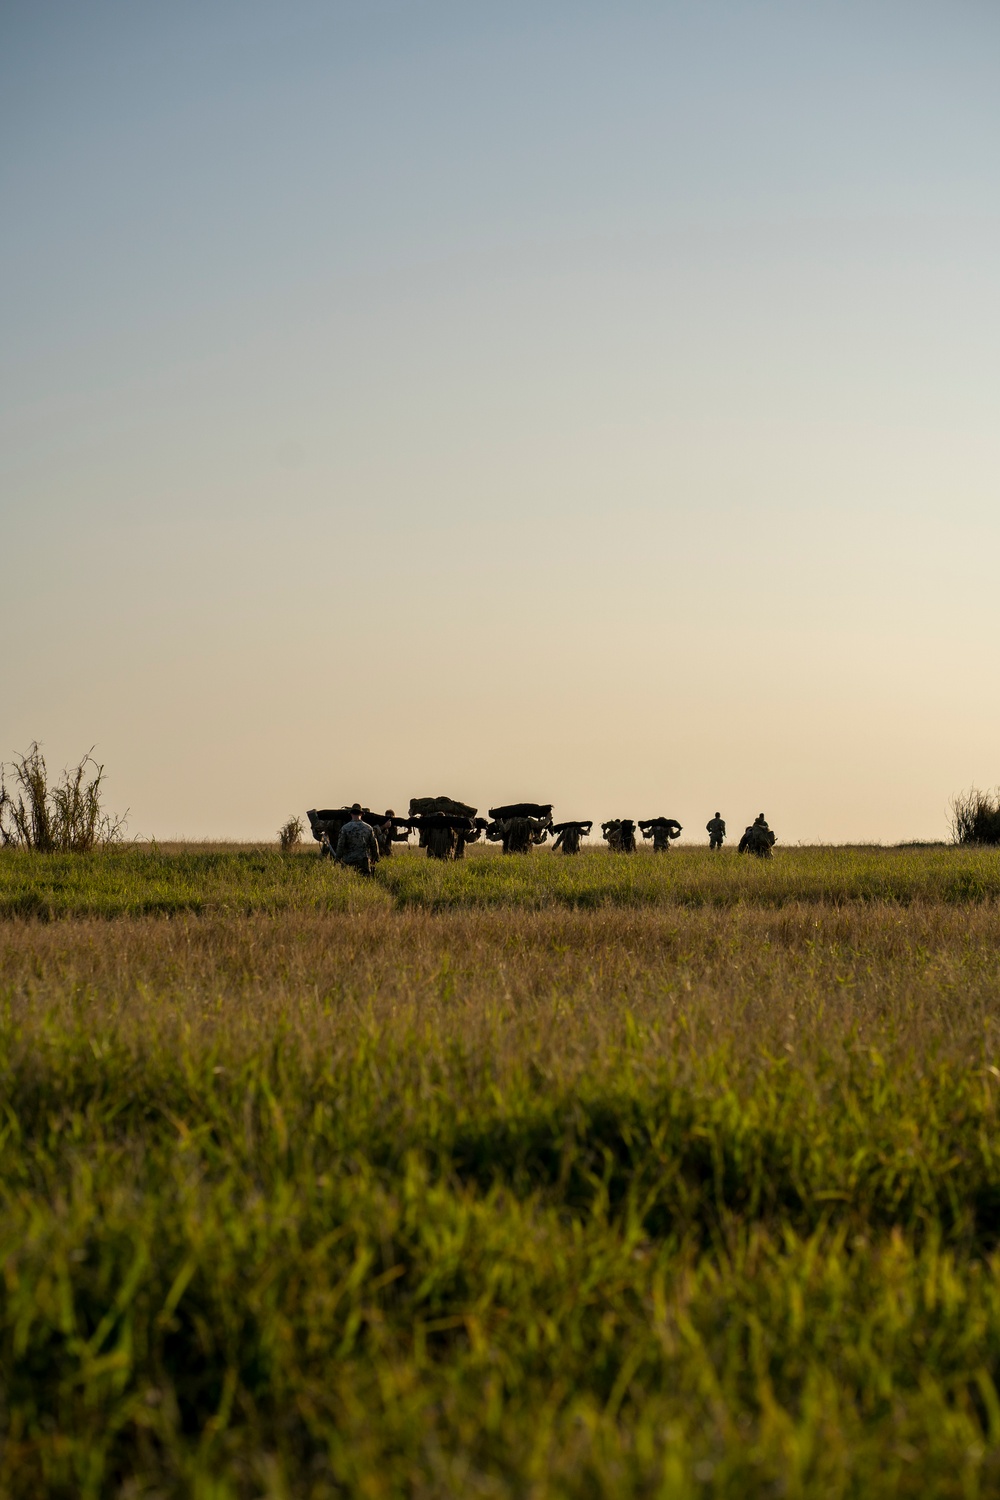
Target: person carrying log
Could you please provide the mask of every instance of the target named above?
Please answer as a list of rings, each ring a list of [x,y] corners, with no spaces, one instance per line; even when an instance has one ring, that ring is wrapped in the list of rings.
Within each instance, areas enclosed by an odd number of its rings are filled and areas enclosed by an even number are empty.
[[[610,851],[626,854],[634,853],[636,849],[635,833],[636,825],[635,821],[631,819],[615,819],[601,825],[602,831]]]
[[[351,818],[341,828],[336,847],[336,860],[364,876],[372,876],[373,866],[379,860],[379,848],[373,828],[362,819],[362,810],[360,804],[356,803],[351,807]]]
[[[645,839],[653,838],[653,852],[665,852],[669,849],[671,840],[677,839],[682,831],[682,826],[676,819],[661,817],[640,821],[639,826]]]
[[[579,853],[582,838],[589,835],[592,825],[592,821],[572,821],[553,825],[552,830],[556,835],[553,844],[553,852],[558,851],[566,855],[574,855]]]
[[[392,846],[393,842],[400,841],[404,842],[408,839],[409,831],[406,820],[397,819],[392,809],[388,809],[381,817],[372,815],[372,825],[378,845],[381,858],[391,857],[393,851]]]
[[[492,821],[485,834],[490,841],[501,842],[503,854],[529,853],[532,847],[546,842],[552,822],[552,804],[536,804],[524,803],[507,805],[489,810]]]
[[[475,808],[449,797],[410,798],[409,814],[419,833],[419,846],[426,849],[428,857],[443,860],[463,858],[465,845],[476,837]]]
[[[456,840],[453,858],[457,860],[464,859],[466,845],[478,841],[482,833],[488,826],[487,820],[478,818],[468,820],[468,828],[462,828],[456,829]]]
[[[420,816],[415,820],[419,831],[420,846],[426,848],[428,857],[443,860],[463,859],[465,844],[479,836],[474,821],[467,817],[445,813],[432,813]]]
[[[747,827],[738,846],[738,853],[751,854],[759,858],[772,859],[773,846],[776,841],[774,833],[770,830],[763,813],[760,813],[751,825]]]
[[[545,842],[548,836],[548,825],[543,819],[518,816],[504,819],[494,820],[487,832],[487,837],[493,841],[501,841],[503,854],[519,854],[528,853],[534,845],[539,845]]]
[[[426,829],[426,846],[428,857],[441,860],[450,860],[455,857],[456,841],[456,834],[453,828],[445,826],[437,826]]]

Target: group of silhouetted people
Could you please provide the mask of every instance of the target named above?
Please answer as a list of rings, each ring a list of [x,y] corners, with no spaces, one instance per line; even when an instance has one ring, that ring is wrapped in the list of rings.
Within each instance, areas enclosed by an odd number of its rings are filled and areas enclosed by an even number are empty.
[[[437,812],[401,820],[389,809],[384,815],[372,814],[357,803],[338,814],[309,812],[314,834],[321,843],[321,852],[364,875],[370,875],[379,859],[391,855],[393,842],[406,840],[415,827],[420,833],[420,842],[430,857],[449,859],[462,858],[466,842],[475,841],[484,830],[488,839],[501,842],[504,854],[527,853],[534,846],[546,842],[550,830],[555,836],[552,850],[569,855],[577,854],[592,825],[591,820],[553,824],[550,806],[521,805],[492,811],[509,815],[488,822],[463,813]],[[642,820],[614,819],[600,825],[609,851],[625,854],[635,853],[637,827],[645,839],[652,841],[653,852],[666,852],[683,830],[677,819],[661,817]],[[738,844],[738,853],[770,860],[776,839],[762,812],[745,830]],[[718,810],[706,825],[711,851],[721,851],[728,831]]]

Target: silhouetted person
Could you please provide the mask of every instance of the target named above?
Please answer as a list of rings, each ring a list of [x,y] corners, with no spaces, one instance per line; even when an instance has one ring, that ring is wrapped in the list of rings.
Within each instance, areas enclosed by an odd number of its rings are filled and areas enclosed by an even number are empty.
[[[644,839],[652,838],[654,852],[665,852],[669,850],[670,842],[678,838],[682,831],[682,825],[675,819],[661,817],[647,822],[640,822],[639,826],[642,831]]]
[[[574,855],[579,853],[583,834],[580,826],[569,825],[559,832],[553,843],[553,852],[558,850],[567,855]]]
[[[772,859],[772,849],[776,840],[766,821],[764,814],[760,812],[752,825],[745,830],[738,847],[738,852],[752,854],[760,858]]]

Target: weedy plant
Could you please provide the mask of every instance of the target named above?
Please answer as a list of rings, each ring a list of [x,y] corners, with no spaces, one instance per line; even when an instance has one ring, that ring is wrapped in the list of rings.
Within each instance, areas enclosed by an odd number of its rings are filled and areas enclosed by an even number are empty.
[[[37,741],[24,754],[16,756],[9,766],[0,766],[0,843],[42,853],[88,853],[98,846],[120,842],[126,818],[106,813],[102,806],[103,765],[99,765],[88,751],[77,765],[63,771],[61,780],[50,787],[46,762]],[[9,790],[5,771],[9,772],[14,790]]]
[[[958,795],[952,801],[952,826],[955,842],[964,845],[975,844],[1000,845],[1000,787],[993,794],[973,788]]]
[[[286,822],[278,831],[279,848],[284,852],[288,852],[300,845],[304,828],[301,818],[297,815],[289,818]]]

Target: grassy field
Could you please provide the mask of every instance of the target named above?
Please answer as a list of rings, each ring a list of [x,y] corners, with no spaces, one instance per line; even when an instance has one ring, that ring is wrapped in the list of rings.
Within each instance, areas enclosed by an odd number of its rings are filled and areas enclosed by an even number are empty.
[[[1000,855],[945,849],[780,849],[770,865],[680,848],[666,856],[476,857],[455,868],[397,856],[368,884],[303,852],[166,847],[67,859],[0,853],[0,1360],[0,1493],[7,1496],[396,1497],[993,1496],[1000,1487]]]
[[[125,846],[87,856],[34,854],[0,850],[0,917],[129,916],[182,913],[215,914],[358,911],[368,909],[503,907],[523,909],[755,904],[782,905],[789,901],[936,901],[959,904],[1000,898],[1000,849],[839,847],[784,849],[771,863],[742,858],[732,848],[714,856],[705,848],[680,847],[658,857],[646,849],[626,858],[596,847],[570,859],[543,849],[526,858],[503,859],[494,847],[473,846],[462,863],[431,862],[414,849],[379,864],[373,885],[362,887],[354,875],[318,858],[315,846],[284,856],[272,846]]]

